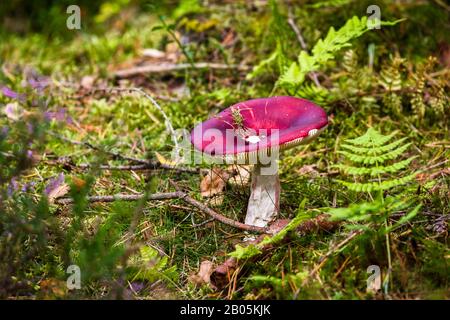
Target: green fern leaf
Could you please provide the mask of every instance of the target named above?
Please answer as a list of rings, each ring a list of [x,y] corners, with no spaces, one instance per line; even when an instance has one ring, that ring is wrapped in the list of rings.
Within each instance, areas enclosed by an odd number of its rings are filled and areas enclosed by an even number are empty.
[[[383,135],[373,128],[372,127],[367,130],[365,134],[357,138],[344,140],[346,141],[344,142],[350,143],[356,145],[358,145],[374,147],[382,146],[383,145],[392,139],[392,138],[399,132],[395,131],[388,135]]]
[[[406,137],[395,141],[387,145],[383,145],[371,147],[365,147],[343,144],[340,146],[351,151],[355,153],[356,154],[377,155],[393,150],[402,144],[407,138]]]
[[[359,155],[344,151],[339,151],[337,152],[345,156],[350,160],[354,162],[365,164],[377,164],[375,163],[381,164],[388,160],[394,159],[403,154],[409,147],[412,143],[408,143],[400,147],[387,153],[379,155]]]
[[[345,23],[346,24],[337,31],[331,26],[325,38],[318,41],[312,49],[312,55],[309,55],[306,51],[302,50],[297,58],[298,62],[293,62],[289,68],[281,75],[277,83],[294,85],[302,83],[308,73],[318,70],[321,66],[326,64],[330,60],[334,59],[335,53],[343,48],[351,46],[351,40],[355,39],[370,30],[367,21],[368,17],[364,16],[360,18],[354,16]],[[403,20],[396,20],[398,21],[386,22],[381,22],[381,25],[392,26]]]
[[[279,84],[282,85],[284,84],[295,85],[301,84],[304,80],[306,74],[300,71],[300,67],[297,63],[293,62],[280,77],[278,81]]]
[[[337,181],[346,187],[350,190],[357,192],[368,192],[386,190],[391,189],[398,186],[403,185],[415,179],[416,173],[400,178],[391,180],[386,180],[381,182],[357,183],[338,180]]]
[[[364,175],[377,176],[384,174],[391,173],[395,173],[405,168],[418,156],[414,156],[407,159],[393,164],[388,166],[374,167],[356,167],[340,164],[331,167],[339,169],[347,174],[360,176]]]

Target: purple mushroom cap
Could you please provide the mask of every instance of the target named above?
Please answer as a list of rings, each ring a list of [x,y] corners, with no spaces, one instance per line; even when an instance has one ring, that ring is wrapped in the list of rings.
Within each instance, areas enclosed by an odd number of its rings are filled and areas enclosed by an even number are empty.
[[[299,98],[287,96],[278,96],[274,97],[254,99],[238,103],[224,110],[214,117],[196,126],[191,133],[191,142],[197,150],[209,155],[219,157],[239,157],[255,151],[270,148],[284,149],[307,142],[328,125],[328,119],[325,111],[310,101]],[[237,126],[235,120],[236,110],[240,112],[241,126]]]

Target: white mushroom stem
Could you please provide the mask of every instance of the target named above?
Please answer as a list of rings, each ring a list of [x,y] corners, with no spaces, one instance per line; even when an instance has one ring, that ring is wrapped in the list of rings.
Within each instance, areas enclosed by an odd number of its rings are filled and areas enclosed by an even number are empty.
[[[255,165],[252,173],[251,194],[248,204],[247,213],[245,220],[245,224],[262,227],[266,227],[271,221],[273,221],[279,212],[280,183],[277,168],[270,168],[269,170],[270,165],[267,166],[260,164]]]

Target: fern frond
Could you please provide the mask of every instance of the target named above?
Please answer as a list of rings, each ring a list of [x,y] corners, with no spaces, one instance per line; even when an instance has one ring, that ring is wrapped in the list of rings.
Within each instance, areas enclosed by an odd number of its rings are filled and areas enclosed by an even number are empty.
[[[354,50],[352,49],[350,49],[346,51],[343,56],[343,60],[342,64],[345,70],[349,73],[353,73],[357,71],[358,59],[358,58]]]
[[[385,206],[384,202],[378,201],[372,202],[366,202],[358,204],[353,204],[346,208],[330,208],[327,213],[330,215],[330,220],[333,221],[347,220],[352,221],[363,221],[369,219],[373,215],[379,213]]]
[[[278,79],[277,84],[283,85],[284,84],[294,85],[295,86],[301,84],[304,80],[306,73],[301,72],[298,64],[294,62],[292,62],[290,66],[287,68],[285,70]]]
[[[418,156],[414,156],[407,159],[393,164],[388,166],[374,167],[357,167],[340,164],[331,167],[339,169],[347,174],[359,176],[365,175],[376,176],[389,173],[395,173],[405,168]]]
[[[337,31],[332,27],[329,30],[326,37],[318,41],[312,50],[313,56],[315,61],[322,64],[329,60],[333,58],[333,53],[338,51],[343,48],[350,46],[350,42],[351,40],[360,36],[368,30],[367,19],[366,15],[360,18],[354,16],[346,22],[344,26]]]
[[[403,154],[412,143],[408,143],[404,145],[387,153],[378,155],[366,155],[368,154],[362,155],[355,154],[345,151],[339,151],[337,152],[345,156],[350,160],[357,163],[370,164],[376,164],[376,163],[380,164],[385,162],[385,161],[394,159]]]
[[[390,91],[398,91],[402,89],[402,81],[401,72],[404,63],[404,59],[398,57],[394,57],[388,64],[384,65],[380,73],[379,83],[383,86],[385,90]]]
[[[386,180],[381,182],[357,183],[350,182],[339,180],[336,181],[338,182],[346,187],[350,190],[357,192],[368,192],[386,190],[402,185],[414,180],[417,173],[414,173],[407,176],[397,179],[390,180]]]
[[[277,59],[279,54],[279,50],[275,50],[267,59],[262,60],[260,63],[253,67],[251,72],[246,75],[246,80],[250,80],[258,76],[266,71],[269,67],[275,63]]]
[[[297,62],[293,62],[289,68],[280,76],[278,83],[283,85],[290,84],[299,84],[303,82],[307,74],[318,69],[328,61],[334,59],[335,53],[343,48],[351,46],[350,41],[360,36],[370,30],[367,22],[368,18],[365,16],[359,18],[355,16],[350,19],[337,31],[332,26],[329,30],[325,38],[318,41],[312,49],[312,56],[303,50],[299,54]],[[403,20],[396,20],[398,21],[386,22],[381,22],[381,25],[390,26],[394,25]]]
[[[382,201],[378,198],[372,202],[366,202],[353,204],[346,208],[330,208],[327,212],[330,216],[330,220],[333,221],[346,220],[354,222],[364,222],[368,221],[377,222],[384,222],[385,216],[387,214],[401,210],[405,210],[415,204],[409,199],[403,199],[396,197],[389,197]],[[409,213],[398,222],[395,226],[396,227],[410,220],[417,213],[421,205],[417,206]],[[389,230],[383,230],[386,232],[392,230],[392,226]]]
[[[371,147],[365,147],[343,144],[340,146],[351,151],[355,153],[356,154],[377,155],[390,151],[396,148],[404,142],[407,138],[406,137],[395,141],[387,145],[383,145]]]
[[[319,104],[322,104],[327,102],[333,99],[333,95],[330,91],[323,87],[319,87],[311,83],[306,83],[297,88],[295,94],[295,95],[305,99],[311,100]]]
[[[395,131],[388,135],[383,135],[378,132],[378,131],[371,127],[367,130],[365,134],[357,138],[351,139],[346,139],[345,142],[350,143],[356,145],[375,147],[381,146],[383,145],[392,139],[392,138],[399,132]]]

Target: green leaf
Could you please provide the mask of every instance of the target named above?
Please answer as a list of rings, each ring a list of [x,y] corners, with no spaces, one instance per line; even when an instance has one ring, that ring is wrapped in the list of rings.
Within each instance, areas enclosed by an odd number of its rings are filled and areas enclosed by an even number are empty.
[[[253,244],[250,244],[249,246],[243,247],[239,245],[235,245],[235,251],[232,252],[228,254],[230,256],[235,258],[239,260],[251,258],[252,257],[261,254],[262,252],[260,249]]]
[[[337,152],[345,156],[350,160],[354,162],[365,164],[376,164],[376,163],[380,164],[385,162],[385,161],[394,159],[398,157],[404,153],[409,147],[412,143],[408,143],[400,147],[387,153],[378,155],[359,155],[344,151],[339,151]]]
[[[391,232],[412,219],[418,214],[422,206],[420,203],[419,205],[418,205],[408,213],[402,217],[393,225],[386,230],[387,232]]]
[[[331,166],[332,168],[336,168],[346,173],[347,174],[360,176],[365,175],[376,176],[388,173],[395,173],[405,168],[418,156],[414,156],[399,162],[393,164],[388,166],[370,167],[359,167],[349,166],[344,164],[340,164]]]
[[[278,81],[281,84],[297,85],[302,83],[303,82],[305,77],[305,73],[301,72],[300,69],[299,65],[295,62],[293,62],[290,66],[280,77]]]
[[[366,16],[359,18],[355,16],[350,19],[337,31],[331,26],[325,38],[318,41],[312,49],[312,55],[310,55],[305,51],[301,51],[298,57],[298,64],[293,62],[288,69],[283,72],[280,76],[278,83],[282,85],[297,85],[302,83],[309,72],[316,71],[330,60],[334,59],[336,53],[343,48],[351,46],[351,40],[355,39],[370,30],[368,25]],[[398,20],[396,21],[381,22],[382,25],[391,26],[403,20]]]

